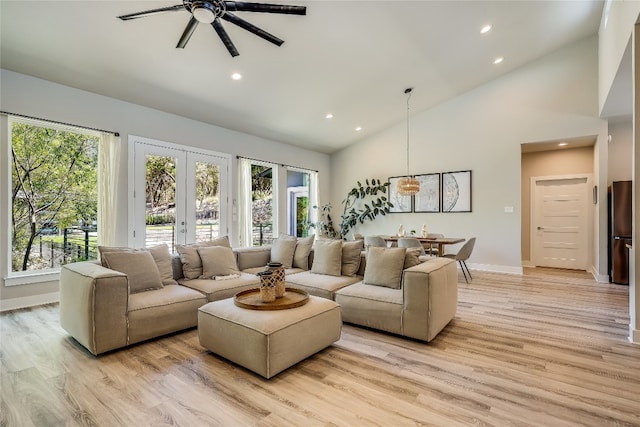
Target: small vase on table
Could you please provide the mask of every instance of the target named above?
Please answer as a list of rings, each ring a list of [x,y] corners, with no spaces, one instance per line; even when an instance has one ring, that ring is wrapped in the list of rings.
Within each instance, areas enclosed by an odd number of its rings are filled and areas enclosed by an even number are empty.
[[[264,271],[257,273],[260,279],[260,297],[262,302],[274,302],[276,298],[275,293],[275,279],[271,271]]]
[[[265,271],[268,271],[272,272],[275,282],[275,294],[276,298],[280,298],[284,297],[286,290],[285,275],[285,271],[282,263],[276,262],[269,262],[267,266]]]

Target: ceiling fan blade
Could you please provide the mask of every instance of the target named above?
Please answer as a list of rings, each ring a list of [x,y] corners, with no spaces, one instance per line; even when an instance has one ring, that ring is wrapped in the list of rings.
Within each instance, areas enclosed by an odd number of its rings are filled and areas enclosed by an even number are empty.
[[[234,45],[225,29],[223,27],[219,19],[216,18],[211,24],[227,49],[232,57],[238,56],[239,53]]]
[[[236,25],[266,40],[278,46],[282,45],[284,41],[273,35],[248,22],[241,18],[227,11],[221,18]]]
[[[225,1],[226,9],[232,11],[262,12],[267,13],[293,14],[298,15],[306,15],[306,7],[304,6],[285,5],[248,2],[243,2]]]
[[[192,16],[183,33],[176,47],[177,48],[184,48],[195,30],[198,25],[198,20],[194,17]]]
[[[182,4],[161,8],[155,9],[134,13],[123,15],[116,17],[124,21],[140,18],[156,14],[172,11],[183,10],[185,6]]]

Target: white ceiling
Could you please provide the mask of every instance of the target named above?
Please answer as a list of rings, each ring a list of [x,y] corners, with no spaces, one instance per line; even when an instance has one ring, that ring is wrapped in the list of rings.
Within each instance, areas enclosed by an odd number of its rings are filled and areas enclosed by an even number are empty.
[[[223,24],[241,55],[232,59],[211,27],[201,23],[184,50],[174,48],[190,16],[185,10],[124,22],[115,16],[177,4],[181,1],[0,1],[0,66],[10,70],[266,138],[330,153],[406,119],[406,87],[415,87],[410,104],[412,113],[430,108],[575,41],[597,33],[603,6],[603,0],[539,1],[266,1],[272,3],[307,5],[307,16],[283,15],[237,12],[237,15],[285,40],[279,48],[223,20]],[[241,82],[229,79],[233,71],[244,74]],[[479,29],[489,22],[493,30],[481,36]],[[500,55],[506,59],[498,66],[491,62]],[[335,114],[333,120],[324,119],[328,112]]]

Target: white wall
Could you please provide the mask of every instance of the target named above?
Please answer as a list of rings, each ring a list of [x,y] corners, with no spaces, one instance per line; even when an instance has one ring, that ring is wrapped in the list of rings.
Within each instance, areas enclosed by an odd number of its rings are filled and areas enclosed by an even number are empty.
[[[427,111],[413,115],[410,120],[411,150],[411,174],[467,170],[473,170],[472,213],[392,214],[360,227],[358,231],[363,234],[394,234],[401,222],[406,229],[419,229],[424,222],[430,231],[452,236],[479,238],[470,262],[477,268],[518,273],[521,269],[520,170],[520,143],[593,135],[597,136],[594,159],[595,182],[602,188],[606,187],[607,173],[607,123],[598,118],[597,38],[592,37],[565,48],[487,84]],[[375,177],[386,180],[390,176],[404,175],[406,171],[405,142],[405,123],[396,126],[332,155],[331,162],[331,193],[335,216],[339,216],[340,201],[357,180]],[[606,271],[606,194],[601,192],[595,220],[599,229],[596,237],[598,253],[594,254],[595,270]],[[405,109],[406,98],[399,92],[397,103],[399,109]],[[430,96],[416,87],[412,97]],[[504,207],[514,207],[514,213],[504,213]]]
[[[5,70],[0,70],[0,86],[1,90],[0,109],[4,111],[119,132],[122,140],[122,160],[120,173],[119,202],[117,215],[118,245],[126,245],[128,233],[128,175],[127,142],[129,134],[226,153],[232,155],[230,178],[233,184],[233,198],[237,193],[236,155],[296,166],[319,171],[320,182],[319,195],[326,200],[329,196],[329,156],[289,145],[233,131],[171,114]],[[53,295],[57,290],[57,282],[34,285],[5,287],[4,280],[8,271],[5,249],[10,247],[8,231],[3,224],[0,230],[0,299],[8,306],[5,300],[28,297],[37,302],[37,295]],[[0,200],[8,200],[8,190],[7,175],[3,168],[0,178]],[[8,154],[7,135],[3,131],[0,149],[0,161],[5,162]],[[236,225],[234,222],[231,236],[236,244]],[[0,219],[7,219],[0,214]]]
[[[609,156],[608,172],[609,176],[608,183],[615,181],[632,180],[633,176],[632,165],[633,167],[633,149],[632,121],[627,122],[609,123],[609,134],[611,137],[611,142],[608,144]]]
[[[599,111],[602,112],[606,105],[624,55],[625,51],[630,41],[634,26],[640,14],[640,1],[636,0],[609,0],[610,9],[607,16],[606,8],[604,9],[599,31],[599,84],[598,88],[599,98]],[[607,21],[605,26],[605,18]]]

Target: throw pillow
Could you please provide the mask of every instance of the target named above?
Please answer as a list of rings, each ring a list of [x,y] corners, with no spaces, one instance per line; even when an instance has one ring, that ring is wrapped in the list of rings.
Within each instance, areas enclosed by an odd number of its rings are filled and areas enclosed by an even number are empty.
[[[405,248],[393,248],[369,247],[367,254],[367,260],[363,283],[370,285],[382,286],[400,290],[401,286],[402,273],[404,266],[406,252]]]
[[[305,238],[299,238],[296,245],[293,260],[292,266],[295,268],[301,268],[305,270],[309,270],[309,255],[313,246],[315,235],[312,235]]]
[[[180,256],[182,264],[184,278],[188,280],[198,278],[203,274],[202,267],[202,262],[200,256],[197,251],[198,247],[216,246],[231,247],[227,235],[207,242],[202,242],[186,245],[176,245],[176,249]]]
[[[121,272],[127,275],[128,279],[130,293],[135,293],[148,290],[159,289],[163,287],[158,268],[150,252],[148,251],[137,251],[133,252],[106,252],[102,254],[107,268]]]
[[[122,247],[114,247],[102,246],[98,246],[100,257],[101,264],[103,267],[107,267],[107,265],[105,259],[103,255],[108,252],[125,252],[129,253],[137,251],[136,250],[132,248]]]
[[[203,269],[203,274],[199,277],[202,279],[207,279],[214,278],[217,276],[227,276],[239,273],[235,256],[231,248],[220,246],[209,246],[196,248],[202,261]]]
[[[296,237],[281,234],[274,242],[271,248],[271,262],[277,262],[282,263],[285,269],[292,268],[294,255],[297,242]]]
[[[341,276],[342,260],[342,240],[322,240],[317,240],[314,245],[314,258],[311,271],[312,273],[329,275],[334,276]]]
[[[155,262],[160,274],[161,280],[163,285],[176,285],[177,283],[173,276],[173,270],[171,256],[168,245],[164,244],[148,248],[147,249],[151,254]]]
[[[404,265],[404,269],[410,268],[421,263],[419,256],[422,255],[423,250],[422,252],[419,248],[407,248],[406,251]]]
[[[360,239],[355,241],[343,242],[342,247],[342,259],[341,274],[344,276],[355,276],[360,266],[361,257],[361,253],[364,247],[364,242]]]

